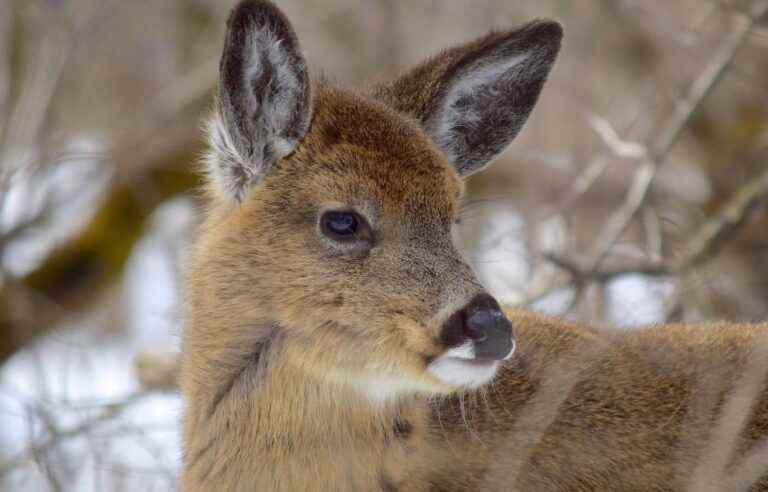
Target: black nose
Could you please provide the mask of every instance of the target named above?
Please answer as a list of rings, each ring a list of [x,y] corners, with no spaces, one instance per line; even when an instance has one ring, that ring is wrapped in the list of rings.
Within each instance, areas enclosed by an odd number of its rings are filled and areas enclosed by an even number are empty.
[[[511,352],[514,343],[511,323],[504,314],[496,300],[490,295],[484,293],[476,296],[463,308],[452,315],[444,324],[441,338],[447,347],[454,347],[464,344],[468,340],[473,340],[475,358],[498,360],[504,359]]]

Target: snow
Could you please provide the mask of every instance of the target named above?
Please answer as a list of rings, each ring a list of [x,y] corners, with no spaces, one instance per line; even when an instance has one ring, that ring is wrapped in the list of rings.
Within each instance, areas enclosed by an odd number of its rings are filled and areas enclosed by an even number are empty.
[[[178,199],[165,204],[154,213],[147,236],[138,244],[127,265],[123,283],[123,295],[125,303],[124,331],[118,334],[106,334],[100,329],[98,312],[86,319],[74,320],[13,357],[0,372],[0,465],[18,455],[32,442],[41,445],[54,438],[60,443],[45,453],[45,459],[56,466],[50,467],[65,490],[80,491],[105,490],[175,490],[180,460],[180,434],[181,398],[175,394],[152,394],[133,400],[139,390],[133,368],[135,355],[142,350],[172,350],[177,348],[180,322],[179,301],[175,262],[193,219],[193,207],[188,199]],[[48,479],[40,474],[40,469],[29,460],[0,482],[10,490],[44,490]],[[113,416],[70,438],[52,436],[76,428],[110,410],[110,404],[132,401]]]

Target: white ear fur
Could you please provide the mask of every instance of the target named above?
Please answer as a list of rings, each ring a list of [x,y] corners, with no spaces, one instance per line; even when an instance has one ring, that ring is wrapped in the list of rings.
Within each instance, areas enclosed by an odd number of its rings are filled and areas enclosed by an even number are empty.
[[[254,182],[256,177],[250,166],[243,165],[247,160],[241,155],[233,142],[218,110],[215,110],[206,123],[205,132],[209,147],[203,158],[204,168],[208,182],[212,184],[217,193],[224,196],[232,197],[241,202],[249,183]]]
[[[297,138],[290,138],[281,134],[281,130],[291,123],[296,100],[304,89],[297,73],[305,70],[303,59],[301,68],[292,65],[288,53],[282,45],[282,41],[276,38],[273,33],[266,30],[261,30],[251,34],[250,45],[250,59],[246,65],[243,83],[247,85],[250,81],[259,79],[268,65],[273,71],[273,79],[271,83],[280,88],[270,105],[262,105],[261,117],[264,122],[265,129],[271,132],[267,137],[274,139],[273,144],[277,158],[281,158],[293,151],[298,142]],[[249,104],[256,108],[261,104],[255,93],[248,93]],[[266,57],[262,61],[261,49]]]
[[[471,104],[460,104],[464,101],[469,100],[475,95],[485,92],[492,93],[499,90],[493,86],[503,78],[516,80],[522,77],[524,71],[518,67],[532,54],[522,53],[501,61],[477,67],[456,79],[450,87],[435,113],[427,123],[429,132],[448,157],[450,161],[456,164],[461,175],[464,167],[462,161],[466,157],[461,137],[456,128],[473,129],[480,132],[487,109]],[[490,165],[489,161],[482,165],[471,169],[471,173],[477,172]]]
[[[439,99],[433,112],[425,122],[425,127],[453,163],[460,175],[467,176],[485,168],[509,145],[523,127],[536,101],[558,52],[562,31],[557,23],[541,22],[531,24],[511,33],[508,38],[500,40],[498,44],[475,55],[468,55],[461,67],[448,77],[445,90]]]

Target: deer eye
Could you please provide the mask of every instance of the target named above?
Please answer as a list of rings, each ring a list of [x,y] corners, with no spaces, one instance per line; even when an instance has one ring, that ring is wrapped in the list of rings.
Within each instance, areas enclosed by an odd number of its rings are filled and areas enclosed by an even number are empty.
[[[365,219],[355,212],[351,211],[328,211],[321,216],[320,223],[320,227],[323,234],[332,239],[338,241],[344,241],[365,240],[370,239],[370,230]]]
[[[349,236],[355,234],[357,231],[359,223],[356,214],[349,212],[327,212],[323,218],[323,223],[325,227],[330,233],[341,236]]]

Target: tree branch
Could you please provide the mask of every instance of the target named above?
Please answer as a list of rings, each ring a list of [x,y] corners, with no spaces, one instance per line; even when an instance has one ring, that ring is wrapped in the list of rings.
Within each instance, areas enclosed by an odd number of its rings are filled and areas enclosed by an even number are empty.
[[[620,266],[591,268],[586,260],[563,257],[552,253],[544,255],[548,260],[571,275],[573,281],[577,283],[592,281],[604,282],[618,276],[633,273],[654,276],[677,275],[682,274],[714,258],[728,241],[734,238],[751,219],[768,204],[768,170],[753,180],[749,181],[733,194],[720,211],[706,221],[701,225],[682,249],[679,257],[666,261],[652,261],[626,262]]]
[[[743,45],[757,22],[763,17],[768,9],[768,1],[762,0],[754,3],[745,23],[724,41],[698,77],[692,82],[687,91],[687,95],[677,104],[675,110],[654,143],[648,146],[648,157],[642,163],[636,172],[624,202],[609,218],[592,247],[588,267],[593,270],[601,263],[627,228],[645,202],[652,183],[660,167],[677,141],[682,132],[703,102],[731,65],[736,54]]]
[[[600,265],[645,204],[652,184],[660,167],[703,102],[731,66],[735,56],[759,21],[768,11],[768,0],[759,0],[754,2],[746,17],[746,21],[725,39],[699,75],[690,84],[683,99],[678,104],[657,138],[642,151],[636,142],[622,141],[608,123],[599,119],[592,119],[592,127],[615,155],[645,156],[635,173],[624,201],[609,218],[590,249],[590,253],[583,259],[565,258],[555,254],[544,255],[562,269],[551,277],[530,288],[520,304],[528,304],[553,291],[589,281],[599,281],[630,273],[641,273],[649,275],[667,275],[682,272],[709,259],[726,239],[733,235],[764,200],[765,191],[762,176],[752,185],[745,186],[720,213],[702,226],[675,263],[656,261],[644,262],[618,267],[601,268]]]

